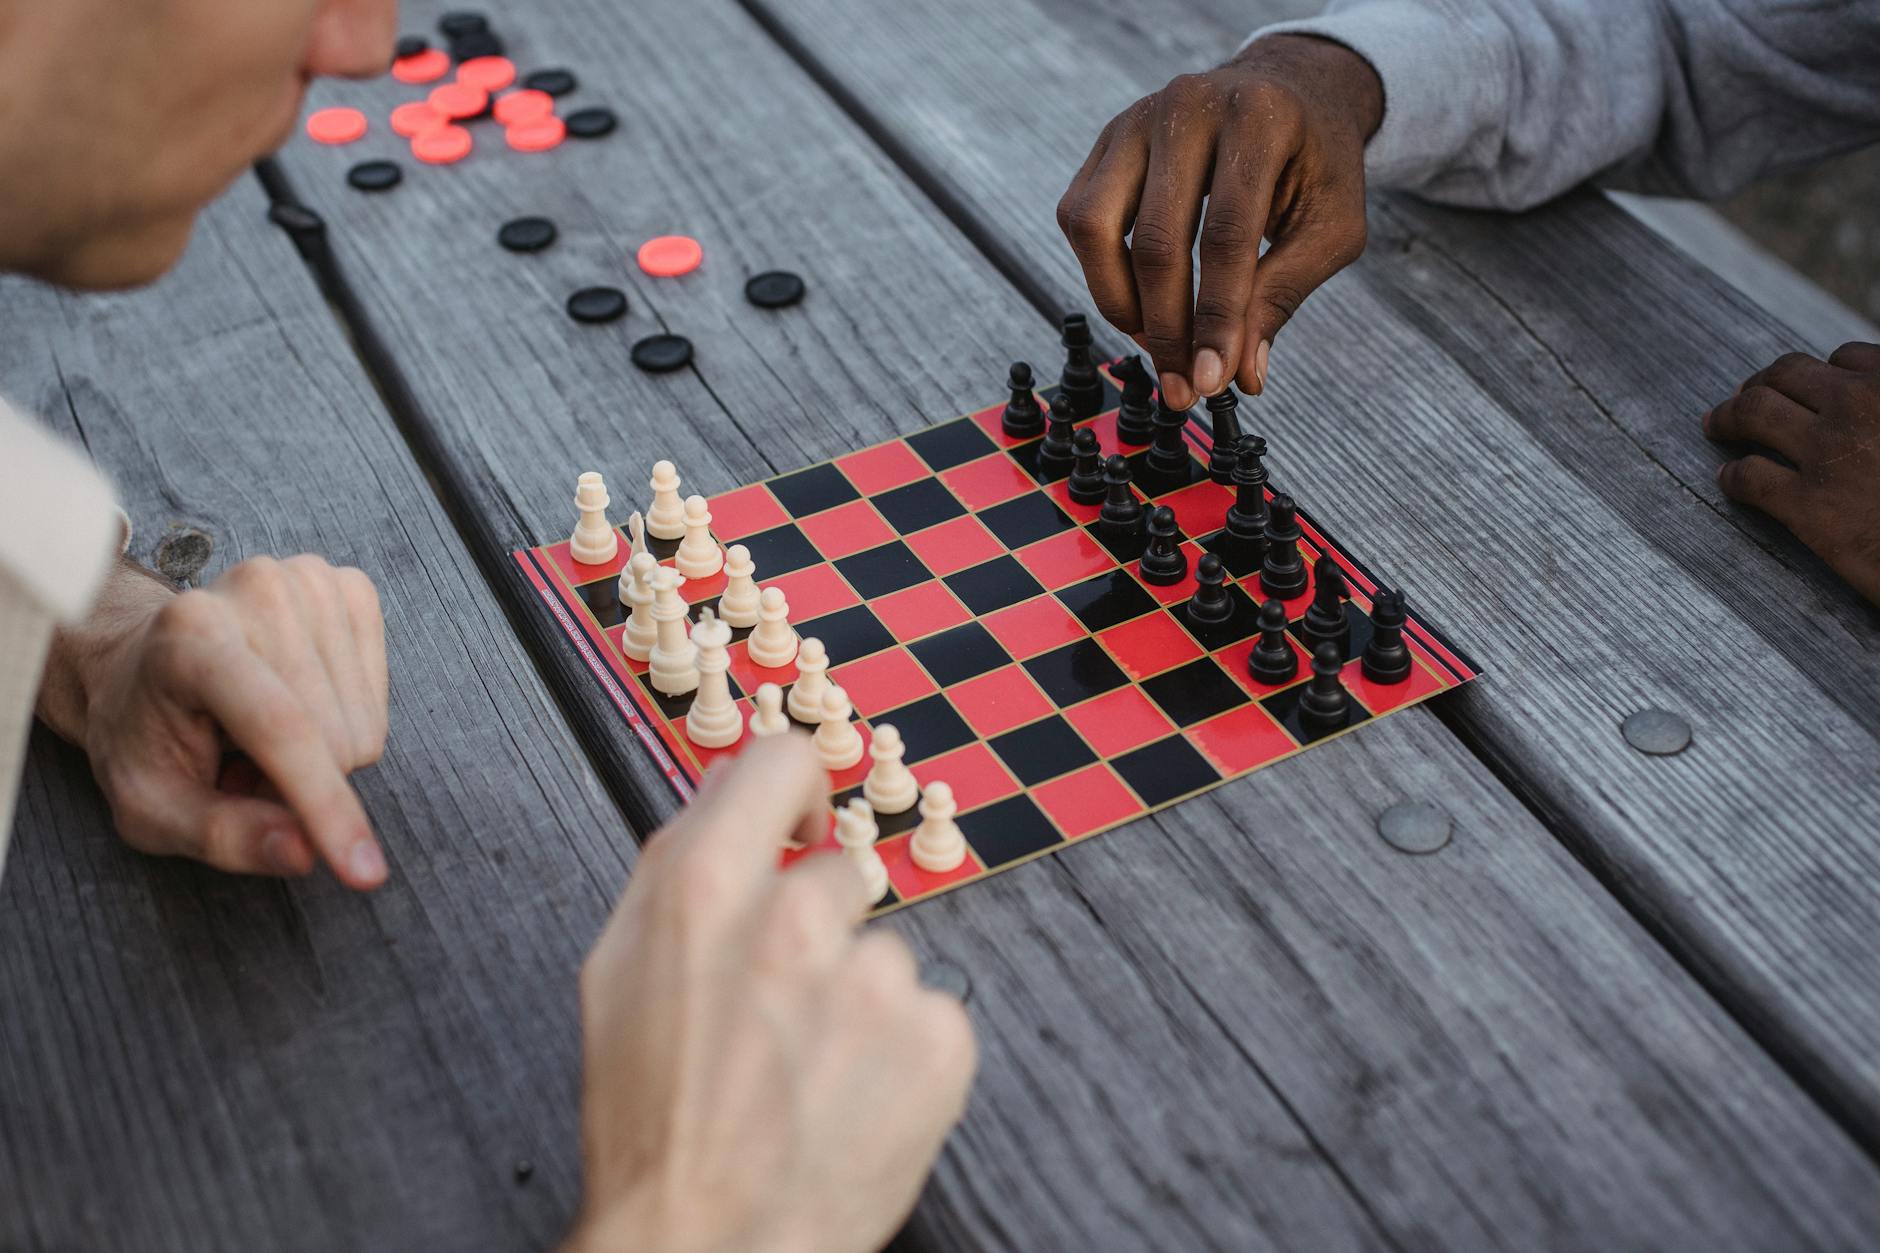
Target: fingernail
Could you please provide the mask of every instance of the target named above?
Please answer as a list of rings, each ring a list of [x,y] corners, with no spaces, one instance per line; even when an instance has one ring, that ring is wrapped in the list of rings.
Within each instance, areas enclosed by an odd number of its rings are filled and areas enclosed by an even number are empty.
[[[1197,354],[1194,361],[1194,386],[1202,395],[1213,395],[1220,389],[1223,372],[1223,363],[1219,353],[1211,348],[1203,348]]]
[[[297,832],[285,829],[278,829],[265,834],[260,850],[264,861],[278,873],[287,876],[297,876],[307,873],[304,861],[299,855],[300,842]]]
[[[383,855],[374,842],[368,839],[356,845],[348,857],[348,868],[350,876],[359,882],[375,884],[383,880],[388,870]]]
[[[1256,373],[1262,394],[1266,386],[1270,349],[1270,341],[1263,339],[1260,343],[1256,352]]]

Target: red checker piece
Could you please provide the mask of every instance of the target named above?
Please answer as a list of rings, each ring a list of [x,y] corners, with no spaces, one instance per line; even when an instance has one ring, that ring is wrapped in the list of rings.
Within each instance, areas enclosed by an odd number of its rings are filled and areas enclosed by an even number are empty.
[[[1361,663],[1348,664],[1341,673],[1345,685],[1354,697],[1375,714],[1387,713],[1443,689],[1444,685],[1440,678],[1415,659],[1413,653],[1413,662],[1409,678],[1398,684],[1376,684],[1363,676]]]
[[[960,865],[950,871],[934,873],[924,870],[914,863],[910,848],[912,836],[911,831],[879,842],[876,847],[887,869],[890,882],[901,899],[911,901],[978,876],[985,870],[969,846]]]
[[[948,698],[955,709],[982,738],[990,738],[1051,713],[1054,706],[1022,668],[1012,665],[952,686],[948,690]]]
[[[1160,585],[1150,584],[1140,578],[1139,566],[1132,564],[1131,568],[1137,575],[1138,580],[1157,601],[1165,605],[1177,604],[1191,599],[1197,588],[1195,573],[1199,560],[1206,554],[1198,545],[1191,541],[1185,541],[1179,546],[1187,559],[1187,571],[1182,579],[1174,584]]]
[[[1006,547],[974,516],[964,515],[905,537],[904,541],[926,568],[937,576],[944,577],[1006,553]]]
[[[876,495],[910,483],[929,474],[928,468],[905,443],[895,440],[839,458],[834,462],[862,495]]]
[[[1140,680],[1158,674],[1201,656],[1204,650],[1169,614],[1155,612],[1100,633],[1097,638],[1131,677]]]
[[[938,689],[926,672],[904,648],[891,648],[866,658],[831,668],[829,676],[846,690],[861,716],[870,718],[932,694]]]
[[[448,118],[455,120],[473,117],[481,113],[488,102],[488,92],[484,89],[464,82],[445,83],[433,89],[427,98],[428,103],[438,112]]]
[[[1021,660],[1088,636],[1087,630],[1063,605],[1050,596],[1043,596],[993,613],[983,620],[983,625],[1015,659]]]
[[[871,610],[897,640],[905,644],[967,621],[973,616],[942,582],[930,581],[871,602]]]
[[[391,73],[398,82],[409,84],[423,84],[436,81],[444,77],[451,69],[451,58],[445,50],[432,48],[409,57],[399,58],[393,62]]]
[[[473,149],[473,138],[465,127],[447,124],[419,134],[412,139],[411,146],[414,157],[427,164],[452,164],[466,157]]]
[[[394,133],[404,138],[413,138],[426,132],[449,124],[449,120],[425,99],[402,104],[393,109],[390,115],[390,126]]]
[[[655,277],[678,277],[697,269],[702,262],[703,250],[698,241],[688,236],[668,235],[651,238],[641,245],[636,254],[637,263],[644,272]]]
[[[498,98],[494,106],[494,117],[501,125],[508,126],[540,119],[554,113],[554,98],[544,91],[525,89],[506,93]]]
[[[1222,529],[1227,509],[1234,503],[1234,492],[1210,480],[1195,484],[1154,500],[1155,506],[1166,505],[1173,510],[1184,535],[1192,539],[1199,539]]]
[[[1019,550],[1016,555],[1021,565],[1048,590],[1056,590],[1113,568],[1116,563],[1113,557],[1082,528],[1074,528]]]
[[[960,813],[1009,797],[1020,791],[1020,786],[984,742],[976,742],[910,767],[918,782],[925,787],[936,781],[945,781],[952,787]]]
[[[566,137],[566,123],[559,117],[549,115],[505,126],[505,140],[512,149],[524,152],[536,152],[550,150],[560,145]]]
[[[1277,686],[1260,683],[1252,677],[1248,665],[1252,653],[1258,642],[1258,636],[1237,642],[1216,654],[1217,660],[1241,686],[1256,698],[1265,696],[1311,676],[1310,661],[1297,639],[1288,633],[1285,640],[1298,659],[1299,667],[1295,678]]]
[[[1036,484],[1017,463],[1004,453],[995,453],[943,472],[940,477],[958,499],[970,509],[981,510],[1011,499],[1035,488]]]
[[[486,92],[494,92],[502,90],[513,84],[517,76],[516,67],[508,58],[500,56],[487,56],[468,59],[458,66],[457,81],[479,88]]]
[[[761,587],[776,586],[784,592],[789,608],[789,618],[793,623],[804,624],[814,619],[860,603],[860,598],[849,585],[832,567],[825,564],[810,567],[766,580],[758,573]]]
[[[1132,685],[1120,688],[1065,711],[1063,716],[1101,757],[1112,758],[1165,737],[1173,728],[1169,720],[1140,689]]]
[[[1057,824],[1067,838],[1075,839],[1109,827],[1145,812],[1141,803],[1105,763],[1099,762],[1075,773],[1034,788],[1031,795]]]
[[[712,518],[712,533],[726,542],[744,538],[783,524],[789,520],[789,515],[763,484],[756,484],[710,498],[708,503]]]
[[[1187,738],[1226,774],[1234,775],[1265,765],[1295,750],[1296,746],[1284,729],[1258,704],[1231,710],[1186,731]]]
[[[817,550],[828,560],[835,560],[877,546],[895,538],[895,532],[867,500],[857,500],[800,520],[798,527]]]
[[[317,110],[308,117],[306,127],[309,137],[318,143],[330,145],[344,145],[355,141],[367,134],[368,122],[364,113],[355,108],[337,107]]]

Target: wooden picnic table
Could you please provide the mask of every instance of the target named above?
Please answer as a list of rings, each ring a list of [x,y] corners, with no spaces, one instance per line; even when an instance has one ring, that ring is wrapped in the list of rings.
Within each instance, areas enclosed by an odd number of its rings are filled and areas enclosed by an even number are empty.
[[[668,455],[708,494],[948,418],[997,394],[1008,361],[1056,362],[1054,315],[1087,303],[1051,210],[1097,128],[1131,98],[1224,56],[1251,24],[1311,7],[1297,2],[980,0],[916,7],[851,0],[564,0],[491,15],[522,66],[566,65],[623,123],[608,139],[525,157],[485,132],[473,159],[368,196],[345,185],[351,163],[399,151],[379,120],[411,90],[389,82],[318,86],[314,101],[365,106],[375,133],[350,149],[291,141],[267,179],[244,179],[211,210],[181,270],[144,293],[81,298],[14,281],[0,286],[0,389],[67,432],[117,477],[142,557],[198,581],[251,554],[314,550],[367,569],[384,597],[394,673],[391,747],[358,781],[394,868],[380,893],[234,879],[124,850],[77,751],[37,734],[0,901],[0,1249],[551,1248],[579,1200],[576,967],[670,797],[507,562],[508,551],[565,534],[577,470],[632,484]],[[1271,389],[1246,415],[1272,441],[1274,474],[1483,661],[1486,678],[1162,814],[883,920],[968,995],[984,1052],[975,1098],[903,1238],[906,1248],[1850,1248],[1880,1230],[1880,839],[1880,630],[1871,611],[1777,529],[1721,500],[1694,416],[1794,341],[1779,323],[1589,191],[1514,219],[1373,197],[1369,254],[1310,301],[1275,350]],[[1377,816],[1402,800],[1440,805],[1455,833],[1440,853],[1411,857],[1379,838]],[[707,266],[677,284],[646,281],[628,260],[638,241],[674,229],[705,240]],[[805,274],[812,296],[786,317],[760,316],[743,301],[744,277],[777,266]],[[627,329],[579,327],[560,312],[567,292],[597,281],[630,291]],[[658,327],[696,342],[692,369],[651,377],[626,364],[627,342]],[[1620,721],[1654,707],[1689,722],[1691,748],[1665,758],[1630,748]],[[559,224],[557,247],[521,261],[493,249],[499,223],[533,212]],[[430,29],[443,5],[407,4],[406,29]]]

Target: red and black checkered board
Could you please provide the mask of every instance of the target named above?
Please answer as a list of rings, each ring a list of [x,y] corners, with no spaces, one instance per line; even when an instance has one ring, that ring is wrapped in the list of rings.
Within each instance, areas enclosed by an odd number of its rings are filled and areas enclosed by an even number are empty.
[[[1099,507],[1072,503],[1065,482],[1037,479],[1037,440],[1013,441],[1001,432],[1002,404],[828,462],[710,498],[715,537],[750,548],[760,585],[784,589],[798,633],[822,639],[831,659],[830,674],[852,697],[865,739],[877,722],[899,728],[916,778],[952,784],[970,854],[959,870],[938,876],[915,867],[906,847],[918,814],[882,817],[880,849],[893,884],[884,911],[1019,864],[1301,751],[1317,738],[1301,731],[1295,705],[1311,666],[1302,647],[1299,680],[1271,689],[1248,676],[1260,596],[1256,561],[1221,530],[1233,491],[1206,478],[1209,431],[1190,419],[1191,471],[1184,482],[1154,482],[1142,464],[1147,450],[1118,445],[1115,388],[1107,382],[1105,410],[1089,420],[1105,452],[1128,455],[1144,501],[1174,508],[1192,569],[1203,550],[1220,554],[1232,578],[1233,615],[1225,624],[1194,624],[1184,613],[1194,582],[1155,588],[1136,576],[1141,546],[1113,548],[1096,526]],[[691,699],[661,697],[619,646],[624,613],[615,592],[621,561],[594,567],[572,561],[566,541],[513,554],[616,707],[684,801],[715,758],[738,750],[703,750],[686,739],[681,722]],[[1330,552],[1350,582],[1351,654],[1343,678],[1354,699],[1351,725],[1403,708],[1477,676],[1474,664],[1414,613],[1404,634],[1415,661],[1410,680],[1390,687],[1367,682],[1356,659],[1370,637],[1369,600],[1380,584],[1301,510],[1305,562]],[[788,688],[796,671],[753,666],[739,630],[730,651],[732,692],[748,718],[751,693],[766,680]],[[682,588],[693,608],[716,603],[723,574]],[[837,804],[860,788],[868,756],[832,781]],[[1309,590],[1286,605],[1295,627],[1312,599]],[[653,542],[653,551],[669,564],[678,542]]]

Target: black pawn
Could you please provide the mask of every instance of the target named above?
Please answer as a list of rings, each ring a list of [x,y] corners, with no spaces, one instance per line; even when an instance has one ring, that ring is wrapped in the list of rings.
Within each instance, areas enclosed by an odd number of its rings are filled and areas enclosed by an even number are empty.
[[[1217,555],[1210,553],[1203,556],[1196,566],[1196,591],[1188,603],[1187,612],[1191,621],[1201,623],[1220,623],[1231,617],[1233,606],[1225,585],[1225,572],[1223,564]]]
[[[1039,445],[1038,462],[1040,473],[1048,478],[1057,475],[1070,468],[1074,455],[1074,431],[1075,415],[1061,393],[1052,399],[1044,438]]]
[[[1100,522],[1106,535],[1116,538],[1122,538],[1137,534],[1142,528],[1144,510],[1133,492],[1128,464],[1120,454],[1113,454],[1105,461],[1103,473],[1106,487],[1106,499],[1100,514]]]
[[[1312,661],[1313,676],[1301,694],[1298,709],[1300,727],[1309,735],[1322,735],[1344,728],[1349,720],[1350,698],[1341,681],[1342,657],[1336,645],[1326,641],[1315,649]]]
[[[1302,620],[1301,631],[1307,647],[1314,650],[1322,643],[1332,643],[1338,648],[1341,659],[1348,653],[1350,645],[1350,629],[1344,605],[1348,590],[1344,575],[1330,554],[1319,556],[1314,567],[1314,597]]]
[[[1072,440],[1074,461],[1068,484],[1069,496],[1073,502],[1087,505],[1100,503],[1106,498],[1107,488],[1103,471],[1103,460],[1096,432],[1087,427],[1078,430]]]
[[[1011,391],[1010,399],[1002,414],[1002,430],[1009,438],[1024,439],[1038,435],[1043,429],[1044,423],[1043,411],[1033,391],[1034,381],[1032,370],[1027,362],[1018,361],[1011,364],[1008,376],[1008,385]]]
[[[1260,583],[1265,594],[1284,600],[1292,599],[1304,591],[1307,583],[1307,573],[1297,548],[1301,533],[1296,517],[1296,504],[1288,494],[1278,494],[1270,503],[1268,520],[1265,532],[1267,547],[1260,574]]]
[[[1206,405],[1212,420],[1212,446],[1209,462],[1209,476],[1216,482],[1225,485],[1232,483],[1242,434],[1237,415],[1239,399],[1231,385],[1219,393],[1206,399]]]
[[[1228,533],[1236,539],[1263,543],[1268,510],[1264,492],[1268,477],[1261,460],[1266,450],[1265,439],[1256,435],[1245,435],[1241,440],[1232,479],[1236,489],[1236,501],[1227,511],[1225,523]]]
[[[1066,349],[1066,360],[1060,379],[1060,394],[1068,400],[1076,418],[1092,417],[1101,409],[1103,385],[1091,354],[1093,340],[1085,315],[1075,313],[1064,316],[1060,343]]]
[[[1142,580],[1150,585],[1166,586],[1178,583],[1187,574],[1187,558],[1179,546],[1180,533],[1176,516],[1172,508],[1160,505],[1149,514],[1148,523],[1149,543],[1139,565]]]
[[[1120,362],[1114,372],[1123,383],[1117,426],[1118,439],[1122,444],[1139,447],[1150,444],[1154,435],[1153,384],[1139,356],[1131,356]]]
[[[1287,638],[1287,619],[1284,607],[1278,599],[1268,599],[1261,607],[1259,620],[1260,638],[1249,659],[1249,673],[1256,681],[1269,686],[1278,686],[1289,682],[1297,675],[1298,657]]]
[[[1165,401],[1158,400],[1155,413],[1153,442],[1146,459],[1149,470],[1160,478],[1169,479],[1186,477],[1189,465],[1189,449],[1182,435],[1187,419],[1186,412],[1169,408]]]
[[[1406,615],[1402,592],[1385,589],[1379,591],[1374,601],[1371,616],[1374,633],[1363,654],[1362,671],[1368,680],[1382,684],[1394,684],[1407,680],[1411,670],[1411,656],[1401,637]]]

